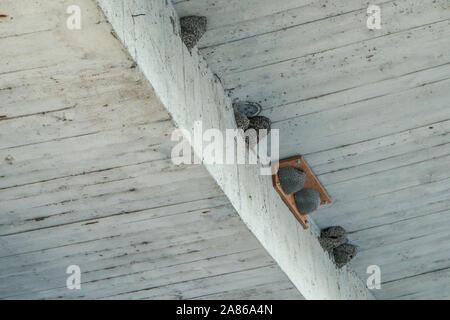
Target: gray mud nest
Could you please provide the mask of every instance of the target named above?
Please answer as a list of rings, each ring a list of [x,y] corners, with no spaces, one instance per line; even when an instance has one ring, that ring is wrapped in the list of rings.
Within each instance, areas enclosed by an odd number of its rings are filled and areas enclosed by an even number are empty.
[[[250,120],[248,119],[246,115],[238,111],[235,111],[234,115],[235,115],[236,124],[238,128],[244,130],[244,131],[247,130],[250,124]]]
[[[255,102],[247,101],[240,101],[242,102],[237,102],[233,103],[233,108],[237,111],[242,113],[249,118],[257,116],[262,110],[262,109],[261,105]]]
[[[190,52],[196,45],[206,31],[207,25],[207,18],[202,16],[188,16],[180,18],[181,34],[181,38],[184,43]]]
[[[307,215],[315,211],[316,211],[320,204],[320,194],[316,190],[312,189],[305,188],[295,193],[294,196],[295,202],[298,209],[302,215]]]
[[[292,167],[284,167],[279,169],[278,174],[279,179],[283,190],[285,194],[291,194],[295,193],[299,191],[303,188],[306,181],[306,174],[302,171],[296,168]]]
[[[332,256],[335,263],[338,268],[342,268],[344,266],[356,256],[357,252],[357,247],[349,243],[346,234],[346,230],[340,226],[333,226],[322,230],[320,235],[319,241],[323,248]]]
[[[261,111],[261,107],[257,103],[249,102],[239,102],[233,104],[234,113],[236,124],[238,129],[243,129],[248,137],[253,136],[253,138],[247,138],[246,141],[249,142],[255,138],[257,142],[269,134],[271,129],[271,120],[266,117],[257,115]],[[259,131],[261,130],[267,130],[265,131]]]
[[[351,244],[347,243],[345,243],[333,249],[333,257],[337,267],[341,268],[344,266],[351,260],[356,256],[357,250],[355,246]]]

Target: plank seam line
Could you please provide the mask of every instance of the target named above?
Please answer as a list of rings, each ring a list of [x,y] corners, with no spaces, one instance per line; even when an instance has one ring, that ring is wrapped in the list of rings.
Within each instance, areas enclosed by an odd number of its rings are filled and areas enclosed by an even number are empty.
[[[53,178],[28,183],[5,187],[1,187],[0,190],[4,190],[8,189],[22,187],[37,184],[44,183],[57,180],[64,179],[86,175],[99,173],[112,170],[128,167],[137,166],[143,164],[151,163],[156,161],[169,160],[166,158],[162,158],[164,159],[158,159],[136,163],[129,164],[125,165],[112,167],[101,169],[91,171],[87,171],[74,174],[67,175]],[[99,131],[94,133],[82,135],[82,136],[94,134],[95,134],[101,131]]]
[[[254,290],[270,285],[274,285],[278,283],[282,284],[286,284],[284,280],[277,280],[268,282],[264,283],[255,285],[257,286],[253,286],[250,288],[241,288],[238,290],[243,291],[250,290]],[[232,293],[234,291],[232,290],[223,290],[221,291],[216,291],[216,292],[198,296],[190,297],[187,299],[197,299],[219,295]],[[282,289],[284,290],[288,290],[293,289],[298,290],[293,286],[289,286],[289,287]]]
[[[62,111],[73,109],[77,106],[77,103],[71,106],[65,107],[58,109],[45,111],[37,112],[29,114],[19,115],[10,117],[2,118],[1,117],[0,121],[5,121],[17,119],[24,118],[37,115],[45,115]],[[0,149],[0,150],[4,150],[2,149],[4,148]]]
[[[362,178],[387,172],[407,167],[412,166],[434,160],[444,158],[449,156],[450,154],[446,154],[441,156],[429,158],[424,160],[413,162],[407,164],[394,167],[387,169],[374,172],[370,173],[371,174],[362,175],[339,181],[327,184],[329,186],[348,182]],[[329,173],[325,173],[317,176],[322,176],[326,174],[331,174],[337,172],[343,171],[366,165],[367,164],[371,164],[399,157],[404,156],[408,154],[415,153],[428,150],[434,148],[441,147],[445,146],[450,144],[450,142],[445,142],[447,143],[442,143],[432,147],[432,148],[426,148],[414,151],[412,151],[402,154],[382,159],[377,160],[346,168],[333,171]]]
[[[161,159],[156,159],[140,163],[130,164],[118,167],[114,167],[106,169],[101,169],[88,172],[84,172],[82,173],[59,177],[53,178],[49,180],[45,180],[19,185],[16,187],[22,187],[35,184],[44,183],[56,180],[62,179],[66,179],[83,175],[86,175],[98,173],[109,170],[114,170],[120,168],[137,166],[148,163],[162,161],[167,160],[163,158]],[[133,176],[135,177],[130,177],[118,179],[114,179],[106,181],[85,184],[82,186],[86,187],[111,183],[131,179],[135,179],[139,176]],[[28,196],[17,198],[2,199],[4,201],[11,201],[24,199],[36,197],[36,193]],[[73,200],[81,200],[79,199],[70,199]],[[15,187],[10,187],[13,188]],[[55,191],[58,192],[60,191]],[[32,207],[35,208],[37,207]]]
[[[200,198],[202,199],[197,199],[175,203],[167,205],[164,205],[135,210],[122,212],[104,216],[98,217],[92,217],[75,221],[65,223],[56,225],[52,225],[44,227],[32,229],[6,234],[1,234],[0,238],[22,234],[30,232],[34,232],[48,229],[64,227],[70,225],[77,224],[85,222],[96,221],[108,218],[136,213],[139,213],[145,211],[173,206],[179,205],[187,203],[197,202],[197,201],[211,198]],[[184,212],[178,213],[172,215],[183,214],[189,214],[198,210],[191,210]],[[156,217],[153,219],[160,219],[166,217],[164,216],[160,217]],[[20,253],[21,254],[30,253],[35,251]],[[9,256],[4,256],[0,258],[11,257]],[[147,220],[151,220],[154,218],[144,219]],[[45,250],[52,249],[52,248],[45,248]],[[220,205],[216,207],[224,206],[225,205]],[[75,211],[73,209],[70,213]],[[37,251],[43,251],[42,250],[34,250]],[[211,197],[212,199],[216,197]],[[60,247],[53,247],[58,248]]]
[[[72,136],[65,137],[42,141],[26,144],[14,146],[12,146],[4,148],[0,148],[0,152],[1,151],[20,148],[25,147],[42,144],[53,142],[57,142],[66,140],[74,138],[78,138],[80,137],[98,134],[102,132],[101,130],[99,131],[95,131],[76,135]],[[5,188],[0,188],[0,190],[4,189]]]
[[[347,231],[347,234],[354,234],[365,231],[382,227],[389,226],[393,224],[396,224],[411,220],[418,219],[429,216],[450,212],[450,209],[442,209],[444,210],[439,210],[434,212],[430,212],[425,214],[407,218],[402,219],[393,221],[389,223],[386,223],[373,226],[361,229],[351,231]]]
[[[135,275],[152,271],[160,270],[179,266],[183,265],[187,265],[195,263],[206,260],[211,260],[224,257],[231,256],[242,253],[245,253],[253,251],[261,251],[261,248],[255,247],[257,248],[248,249],[240,251],[235,251],[218,255],[213,256],[205,257],[198,259],[167,265],[160,266],[156,266],[153,268],[143,270],[131,273],[127,273],[105,278],[96,279],[91,281],[85,282],[85,284],[98,282],[108,280],[119,278],[126,277],[130,275]],[[111,270],[116,268],[131,265],[128,263],[119,265],[115,265],[111,268],[106,268],[91,270],[83,273],[86,274],[106,270]],[[195,251],[193,252],[184,252],[174,255],[175,256],[186,255],[196,253]],[[147,260],[140,261],[135,263],[136,264],[145,263],[153,259],[147,258]]]
[[[247,240],[249,234],[247,229],[241,230],[237,230],[234,224],[229,224],[229,229],[230,233],[221,234],[217,237],[214,229],[211,235],[204,238],[196,238],[196,237],[185,239],[186,234],[177,239],[176,243],[168,245],[165,238],[160,241],[149,241],[149,245],[155,243],[149,250],[132,253],[137,255],[142,254],[146,254],[152,251],[162,251],[172,249],[177,249],[181,250],[186,247],[193,246],[213,240],[215,240],[232,237],[241,238],[239,241]],[[139,238],[140,235],[146,233],[151,229],[139,231],[140,232],[128,233],[84,241],[84,244],[92,242],[107,241],[116,238],[128,238],[128,240],[133,240],[129,243],[125,242],[113,248],[108,247],[98,250],[93,249],[92,251],[87,252],[87,256],[95,256],[100,253],[104,254],[109,253],[113,250],[120,252],[120,250],[126,250],[130,248],[135,248],[142,245],[142,238]],[[21,265],[21,267],[32,267],[41,264],[49,264],[57,260],[63,259],[82,257],[86,256],[86,252],[82,251],[72,253],[67,255],[61,256],[65,252],[63,251],[56,257],[54,259],[39,261],[32,263]],[[59,247],[35,251],[30,253],[18,254],[15,256],[24,255],[34,255],[39,252],[50,250],[57,250],[67,246],[67,245]],[[114,255],[114,252],[112,256],[104,257],[105,260],[112,260],[124,255]],[[18,275],[26,273],[30,271],[24,271],[17,273],[13,273],[10,275]],[[1,257],[0,259],[9,259],[16,256]],[[79,245],[71,243],[69,246]],[[179,255],[182,253],[178,253],[174,255]],[[0,278],[4,278],[3,274]]]
[[[48,32],[54,30],[52,29],[44,29],[46,30],[41,30],[28,32],[20,34],[15,34],[2,37],[0,37],[0,40],[11,38],[19,37],[24,36],[30,35],[32,34]]]
[[[89,135],[93,135],[103,133],[107,133],[120,130],[124,128],[123,125],[122,127],[118,127],[111,129],[107,129],[96,131],[81,134],[77,135],[58,138],[53,139],[34,142],[33,143],[11,146],[4,148],[0,148],[0,151],[8,150],[26,147],[43,144],[56,142],[60,142],[68,139],[77,138]],[[162,120],[138,122],[128,125],[127,129],[154,124],[171,121],[173,119],[160,119]],[[151,137],[154,138],[156,137]]]
[[[242,238],[238,241],[243,241],[248,238],[248,230],[241,230],[239,231],[230,233],[230,235],[221,235],[217,237],[212,237],[197,239],[198,238],[191,239],[186,242],[185,241],[170,245],[166,247],[157,246],[145,251],[133,252],[126,257],[134,256],[145,255],[155,251],[163,251],[173,249],[183,250],[184,248],[213,240],[228,238],[231,236]],[[53,259],[40,261],[33,263],[20,265],[22,269],[28,268],[28,271],[21,271],[5,275],[1,275],[0,278],[7,278],[10,276],[18,276],[28,274],[30,273],[29,269],[41,264],[45,265],[49,265],[62,259],[78,259],[80,256],[85,257],[86,253],[82,252],[78,252],[70,255],[60,256]],[[131,250],[142,245],[142,240],[138,240],[136,242],[118,247],[115,245],[113,249],[106,247],[102,250],[96,250],[87,252],[87,256],[93,257],[100,253],[106,254],[114,250],[121,249],[126,250],[130,249]],[[113,260],[124,256],[123,254],[121,255],[116,255],[99,258],[103,260]],[[194,253],[196,252],[180,252],[175,254],[171,253],[170,257]],[[146,261],[142,259],[139,263]],[[232,230],[231,225],[229,230]],[[139,233],[146,233],[143,231]],[[112,269],[108,267],[105,269]],[[167,260],[167,257],[163,258]],[[98,269],[97,271],[102,269]]]
[[[416,274],[414,275],[408,276],[401,278],[384,282],[380,283],[383,285],[383,284],[387,284],[395,282],[409,279],[425,275],[437,272],[445,271],[446,270],[450,270],[450,267],[443,267],[445,268],[441,268]]]
[[[53,65],[42,66],[38,67],[28,68],[24,69],[16,70],[5,72],[0,73],[0,76],[16,73],[23,72],[31,71],[36,70],[49,68],[57,66],[57,64],[53,64]]]
[[[359,232],[363,232],[369,230],[379,228],[381,228],[395,224],[402,223],[406,221],[423,218],[424,217],[428,217],[430,216],[449,213],[450,211],[449,209],[445,209],[433,212],[429,212],[425,214],[421,215],[393,221],[388,223],[385,223],[370,227],[352,231],[347,231],[347,234],[355,234]],[[366,248],[369,249],[371,248]],[[364,251],[366,250],[365,248]]]
[[[180,284],[189,282],[219,277],[234,274],[261,269],[274,266],[278,266],[277,265],[276,263],[271,263],[269,264],[257,267],[241,270],[230,272],[215,275],[197,278],[181,281],[153,287],[130,291],[112,295],[110,296],[106,296],[99,298],[102,299],[117,296],[122,295],[144,291],[147,291],[151,290]]]
[[[417,127],[406,129],[401,131],[395,132],[377,137],[371,138],[353,143],[349,144],[345,144],[343,145],[330,148],[313,152],[303,154],[304,156],[308,156],[325,152],[327,152],[352,146],[369,142],[395,135],[397,135],[426,127],[450,121],[450,119],[446,119],[438,122],[432,122],[425,125],[422,125]]]
[[[117,293],[113,295],[109,296],[100,297],[96,299],[102,299],[110,297],[143,291],[146,291],[156,289],[188,282],[201,280],[218,277],[231,274],[249,271],[276,265],[274,262],[270,264],[252,268],[239,270],[231,272],[202,277],[196,278],[170,283],[170,282],[165,284],[153,287],[135,290],[134,291]],[[91,284],[97,282],[103,281],[107,281],[113,279],[126,277],[126,276],[139,274],[154,270],[156,269],[146,270],[137,272],[129,273],[123,275],[100,279],[86,282],[82,282],[82,285]],[[39,293],[52,291],[66,288],[66,286],[61,286],[63,287],[58,287],[35,291],[31,292],[27,291],[27,293]],[[11,296],[2,297],[2,299],[10,298],[23,295],[23,292],[19,294],[15,294]],[[258,249],[253,249],[249,251],[256,250],[260,250]],[[234,253],[236,254],[240,252]]]
[[[376,244],[368,246],[365,248],[358,251],[358,252],[363,253],[369,253],[374,250],[378,250],[381,248],[389,248],[394,246],[394,247],[399,245],[404,244],[410,245],[410,242],[416,240],[423,240],[424,237],[425,239],[436,236],[440,236],[439,240],[441,240],[442,236],[446,236],[445,240],[449,239],[447,230],[443,231],[438,232],[432,231],[431,233],[423,234],[419,236],[408,238],[387,242],[383,242],[380,244]],[[429,250],[428,253],[430,253]]]
[[[264,68],[275,65],[280,64],[299,59],[301,59],[330,51],[341,49],[360,43],[364,43],[373,41],[385,37],[389,37],[393,35],[396,35],[409,32],[426,27],[442,23],[448,21],[449,19],[445,19],[422,25],[408,29],[390,33],[361,41],[353,42],[345,45],[332,48],[315,52],[300,56],[287,59],[280,60],[275,62],[265,64],[242,70],[235,72],[228,72],[221,75],[224,79],[227,76],[234,75],[259,69]],[[225,90],[230,90],[230,88],[226,88]]]
[[[368,8],[364,7],[365,8],[360,8],[334,15],[329,16],[315,20],[309,21],[294,25],[289,26],[274,30],[253,35],[236,39],[231,40],[226,42],[219,43],[198,48],[201,50],[212,47],[217,47],[222,46],[227,44],[250,39],[258,37],[291,29],[301,26],[311,24],[317,22],[324,21],[328,19],[332,19],[341,16],[346,15],[360,11],[364,11]],[[264,16],[260,16],[256,18],[248,20],[243,20],[238,23],[246,22],[263,18],[269,16],[281,14],[287,12],[309,6],[311,3],[301,6],[274,13]],[[230,24],[219,27],[207,30],[209,31],[215,30],[230,26]],[[380,3],[380,5],[388,4],[395,1],[391,0]]]
[[[344,105],[339,105],[331,109],[325,109],[311,112],[285,119],[272,122],[275,123],[289,122],[296,119],[316,114],[328,112],[335,110],[340,109],[347,106],[378,99],[384,97],[399,95],[403,94],[407,92],[415,89],[429,86],[440,82],[444,82],[450,79],[449,78],[442,79],[433,81],[425,83],[412,87],[410,87],[404,90],[394,92],[376,96],[354,101],[350,103],[342,104]],[[341,92],[353,89],[355,88],[351,88],[340,91]],[[337,91],[329,94],[338,93]]]
[[[148,232],[148,230],[143,230],[138,232],[114,235],[101,238],[92,239],[49,248],[39,249],[33,251],[25,252],[7,256],[0,257],[0,259],[9,259],[20,256],[33,255],[39,253],[41,254],[45,251],[53,251],[72,246],[77,246],[81,244],[86,244],[94,242],[101,242],[123,237],[132,239],[136,236],[139,236],[144,233]],[[228,232],[223,235],[219,235],[218,237],[196,238],[189,239],[187,243],[184,239],[180,242],[183,237],[179,238],[175,238],[179,241],[166,247],[162,246],[160,242],[156,242],[157,244],[156,250],[164,250],[168,248],[175,248],[189,245],[193,245],[199,242],[220,238],[229,237]],[[133,242],[116,247],[113,249],[126,249],[140,244],[142,242],[139,238]],[[230,228],[230,235],[234,235],[239,236],[244,234],[247,235],[248,230],[241,230],[236,232],[235,230]],[[86,255],[82,252],[77,252],[64,256],[61,258],[69,258]],[[91,251],[87,254],[94,255],[101,253],[109,252],[108,248],[103,248],[105,249]],[[46,260],[43,262],[51,262],[55,260]],[[32,266],[36,264],[23,265],[26,266]],[[154,246],[150,251],[155,250]]]
[[[299,100],[276,106],[264,108],[263,111],[276,109],[291,105],[318,99],[331,95],[365,87],[370,85],[371,86],[375,84],[380,83],[387,81],[398,79],[409,76],[416,73],[427,71],[447,65],[449,65],[450,63],[447,63],[415,71],[409,73],[394,77],[382,79],[375,82],[363,84],[359,86],[352,87],[323,94],[321,95]],[[339,105],[330,109],[325,109],[311,112],[280,120],[275,121],[272,123],[277,123],[289,121],[293,119],[299,118],[310,115],[337,109],[346,106],[362,102],[368,101],[382,97],[403,93],[413,89],[415,89],[450,79],[450,78],[445,78],[426,83],[422,83],[418,85],[413,87],[409,87],[403,90],[375,96],[362,99]]]
[[[399,154],[394,155],[384,158],[358,164],[348,167],[338,169],[329,171],[319,174],[317,174],[318,177],[343,171],[363,166],[369,164],[373,164],[387,160],[390,160],[395,158],[404,156],[408,154],[422,152],[427,150],[430,149],[442,146],[450,143],[450,142],[445,142],[447,143],[443,143],[436,145],[431,146],[417,150],[414,150]],[[427,138],[443,136],[447,133],[443,134],[433,135],[427,136]],[[344,180],[333,183],[331,184],[333,184],[354,179],[353,177],[352,179]],[[367,175],[364,175],[355,177],[355,178],[359,178]],[[379,172],[377,173],[386,171],[387,170],[383,170],[381,171],[376,171]],[[390,169],[394,169],[399,167],[394,167]],[[417,141],[412,141],[412,143],[416,142]],[[415,162],[411,164],[414,164],[418,162]]]
[[[374,199],[378,197],[390,194],[397,192],[402,191],[421,186],[429,185],[430,184],[437,183],[448,180],[450,179],[450,177],[440,179],[426,182],[419,182],[418,184],[410,185],[396,189],[390,191],[372,195],[368,197],[364,198],[352,198],[352,201],[360,201],[370,199]],[[329,207],[332,207],[332,203],[331,206]]]

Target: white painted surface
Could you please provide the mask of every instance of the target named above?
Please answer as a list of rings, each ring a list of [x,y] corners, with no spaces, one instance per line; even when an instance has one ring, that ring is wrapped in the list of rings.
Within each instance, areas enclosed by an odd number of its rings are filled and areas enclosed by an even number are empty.
[[[119,42],[111,34],[112,29],[95,3],[90,0],[77,1],[82,10],[82,30],[70,32],[65,27],[65,11],[70,1],[41,0],[37,1],[2,1],[0,12],[14,18],[0,21],[0,115],[5,116],[0,119],[0,299],[7,299],[224,299],[303,299],[298,291],[246,227],[206,169],[200,166],[174,166],[169,157],[172,145],[170,135],[175,128],[169,115],[157,98],[153,90]],[[81,291],[66,289],[66,267],[77,264],[81,269]]]
[[[449,208],[450,202],[450,2],[446,0],[417,0],[371,1],[381,7],[382,29],[373,31],[366,29],[367,1],[357,0],[314,1],[292,0],[272,1],[276,8],[267,1],[236,1],[233,6],[228,0],[176,1],[175,7],[181,15],[198,14],[209,18],[209,29],[198,45],[210,68],[219,75],[231,98],[259,101],[280,132],[282,157],[303,154],[333,199],[332,205],[314,214],[314,220],[321,227],[340,224],[350,231],[350,240],[361,248],[352,265],[363,280],[368,265],[380,265],[382,273],[382,290],[373,292],[378,298],[395,299],[448,299],[450,292],[450,240]]]
[[[235,127],[229,99],[223,92],[223,88],[207,67],[206,61],[199,57],[195,49],[191,56],[178,37],[178,21],[176,11],[162,0],[148,1],[114,1],[100,0],[99,3],[121,39],[155,89],[156,93],[179,126],[192,131],[194,121],[202,119],[204,129],[217,128],[222,129]],[[270,177],[259,175],[259,166],[214,165],[206,167],[223,190],[246,224],[306,298],[313,299],[362,299],[371,298],[370,294],[356,275],[346,268],[338,271],[321,248],[316,238],[317,234],[314,225],[307,231],[303,230],[278,196],[272,186]],[[263,1],[273,7],[275,2]],[[132,15],[140,15],[133,19]],[[172,21],[176,23],[174,28]]]

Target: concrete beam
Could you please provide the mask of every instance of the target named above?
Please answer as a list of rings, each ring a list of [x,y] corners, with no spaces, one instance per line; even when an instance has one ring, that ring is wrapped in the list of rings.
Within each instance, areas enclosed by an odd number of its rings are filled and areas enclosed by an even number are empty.
[[[217,78],[212,74],[203,58],[199,56],[195,47],[191,55],[179,37],[179,24],[177,15],[171,3],[166,0],[136,0],[132,1],[118,0],[97,0],[100,6],[121,40],[154,88],[156,93],[172,116],[178,127],[185,129],[193,133],[194,121],[202,120],[204,129],[214,128],[222,130],[235,127],[231,103]],[[207,169],[223,190],[248,227],[277,262],[306,299],[372,299],[372,295],[353,271],[346,267],[338,270],[321,247],[317,239],[318,231],[313,222],[308,230],[303,230],[273,188],[270,176],[261,176],[259,165],[206,165]]]

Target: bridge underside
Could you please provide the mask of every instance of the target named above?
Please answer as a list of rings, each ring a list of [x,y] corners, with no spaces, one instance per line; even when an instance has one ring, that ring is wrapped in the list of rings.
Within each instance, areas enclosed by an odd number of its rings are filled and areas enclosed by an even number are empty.
[[[333,204],[314,213],[313,219],[321,228],[341,224],[349,233],[349,240],[360,248],[351,265],[363,280],[369,265],[379,265],[382,273],[382,289],[373,291],[377,298],[386,299],[450,299],[450,90],[450,2],[446,0],[398,0],[394,1],[328,0],[173,0],[179,16],[198,15],[208,18],[208,30],[197,45],[212,71],[218,75],[232,99],[257,101],[263,106],[263,114],[273,120],[273,127],[280,129],[280,153],[282,158],[303,154],[333,199]],[[368,5],[380,6],[381,30],[369,30],[366,25]]]
[[[3,1],[0,10],[9,17],[0,21],[0,160],[0,299],[304,299],[298,291],[246,227],[214,180],[203,166],[175,166],[170,159],[172,143],[169,137],[175,128],[169,115],[157,98],[154,91],[117,39],[111,34],[112,30],[94,1],[78,1],[82,10],[82,31],[70,31],[65,27],[67,1],[14,1]],[[66,286],[66,268],[75,264],[81,268],[81,290],[68,290]]]

